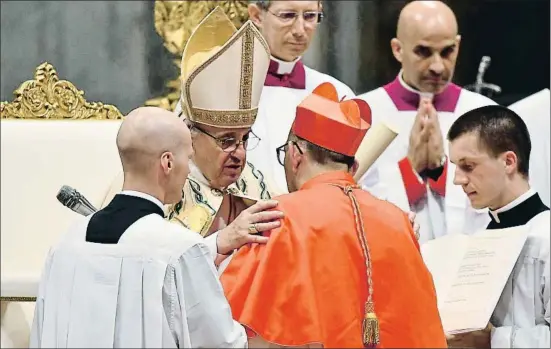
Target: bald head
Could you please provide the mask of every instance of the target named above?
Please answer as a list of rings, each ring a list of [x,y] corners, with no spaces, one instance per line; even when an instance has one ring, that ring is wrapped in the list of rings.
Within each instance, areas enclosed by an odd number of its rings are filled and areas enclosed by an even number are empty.
[[[391,46],[394,56],[402,65],[402,77],[407,84],[420,91],[435,94],[442,93],[453,76],[461,37],[457,33],[457,21],[453,12],[447,5],[440,1],[413,1],[403,8],[399,17],[397,29],[397,37],[391,40]]]
[[[171,112],[160,108],[152,107],[142,107],[134,110],[129,113],[123,122],[117,136],[117,145],[123,166],[124,172],[128,173],[143,174],[147,173],[155,168],[155,162],[159,161],[162,154],[166,152],[170,152],[174,154],[184,151],[191,145],[191,138],[189,130],[185,124]]]
[[[401,12],[399,17],[397,29],[397,38],[402,41],[414,40],[420,38],[427,37],[433,35],[447,35],[453,37],[457,34],[457,20],[452,10],[447,5],[440,1],[413,1],[404,7]]]

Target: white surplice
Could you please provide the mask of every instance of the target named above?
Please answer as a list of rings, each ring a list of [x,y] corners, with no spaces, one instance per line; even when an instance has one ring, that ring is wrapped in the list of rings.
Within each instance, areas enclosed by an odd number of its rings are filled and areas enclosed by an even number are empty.
[[[550,211],[546,210],[533,217],[527,224],[529,228],[529,234],[522,251],[508,280],[491,318],[491,322],[494,327],[492,334],[491,343],[492,348],[550,348],[550,342],[550,254],[551,218]],[[531,189],[509,204],[502,208],[493,212],[494,217],[499,217],[499,213],[504,213],[522,203],[537,192]],[[485,215],[475,220],[468,216],[466,220],[470,220],[472,229],[484,229],[490,221],[490,217],[486,211]]]
[[[551,226],[550,221],[551,217],[549,211],[545,211],[534,217],[528,224],[530,228],[530,233],[512,273],[504,289],[492,316],[491,322],[495,328],[492,334],[491,344],[492,348],[550,348],[550,256],[549,251]]]
[[[547,206],[551,206],[551,191],[550,187],[551,177],[551,148],[550,142],[551,134],[551,127],[550,123],[551,117],[551,112],[550,89],[545,89],[512,104],[508,107],[517,113],[525,122],[529,130],[532,146],[530,161],[530,174],[529,179],[531,187],[535,189],[540,195],[542,200]]]
[[[420,226],[419,244],[447,234],[463,231],[465,212],[469,206],[468,199],[460,187],[453,185],[455,166],[448,161],[445,198],[427,188],[425,197],[411,208],[406,190],[399,167],[398,162],[407,156],[410,134],[417,112],[417,105],[408,105],[407,101],[420,93],[407,85],[403,80],[400,73],[396,80],[386,86],[382,87],[358,96],[369,103],[372,110],[372,120],[373,124],[383,121],[398,129],[399,134],[396,138],[379,158],[365,176],[360,181],[362,188],[369,191],[377,197],[390,201],[405,211],[412,211],[416,213],[416,221]],[[458,117],[470,110],[487,105],[497,104],[489,98],[461,88],[456,85],[450,85],[445,92],[446,97],[442,97],[441,104],[435,103],[439,120],[445,154],[449,154],[447,135],[448,130]]]
[[[151,348],[207,347],[214,348],[247,348],[247,338],[243,327],[233,320],[230,307],[226,300],[213,263],[213,257],[201,236],[178,225],[168,222],[159,215],[152,214],[139,219],[126,230],[117,244],[98,244],[85,242],[85,238],[89,217],[76,224],[62,240],[49,252],[39,288],[30,342],[31,347],[51,347],[128,348],[132,347]]]

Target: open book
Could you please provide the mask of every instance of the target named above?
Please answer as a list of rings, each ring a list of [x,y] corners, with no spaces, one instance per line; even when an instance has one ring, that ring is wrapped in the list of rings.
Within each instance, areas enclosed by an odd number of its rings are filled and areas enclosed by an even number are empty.
[[[488,323],[509,277],[521,252],[528,235],[528,230],[526,226],[505,229],[480,231],[472,235],[455,234],[442,237],[425,243],[421,248],[423,258],[433,277],[438,299],[438,307],[445,332],[451,334],[466,332],[483,329]]]

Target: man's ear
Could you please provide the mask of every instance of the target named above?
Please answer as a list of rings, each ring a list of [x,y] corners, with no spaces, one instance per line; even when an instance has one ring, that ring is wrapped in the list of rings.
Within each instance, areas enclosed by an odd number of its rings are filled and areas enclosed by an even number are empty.
[[[163,170],[164,173],[167,174],[172,170],[173,166],[173,162],[174,158],[172,153],[170,152],[166,152],[161,155],[161,166]]]
[[[350,170],[350,172],[353,177],[355,176],[357,171],[359,168],[359,163],[356,158]]]
[[[518,170],[518,159],[516,155],[513,151],[506,151],[506,152],[502,154],[502,157],[505,169],[507,174],[511,174]]]
[[[262,9],[256,4],[252,3],[248,5],[248,10],[249,18],[256,26],[260,28],[262,25]]]
[[[461,40],[461,35],[457,35],[456,38],[456,52],[458,55],[460,46]]]
[[[299,169],[298,168],[304,159],[304,154],[301,154],[294,143],[290,143],[289,145],[288,152],[293,171],[295,172]]]
[[[395,58],[398,62],[402,63],[402,59],[403,51],[402,44],[397,38],[393,38],[390,43],[392,52]]]

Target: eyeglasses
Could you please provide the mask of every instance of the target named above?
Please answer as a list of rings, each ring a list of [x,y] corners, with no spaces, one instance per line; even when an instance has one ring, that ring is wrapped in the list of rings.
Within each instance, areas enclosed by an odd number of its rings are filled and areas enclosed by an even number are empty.
[[[197,130],[215,140],[217,144],[223,151],[227,153],[231,153],[235,151],[242,144],[244,149],[248,151],[254,149],[259,144],[260,138],[253,133],[252,130],[245,135],[242,140],[238,140],[232,137],[217,137],[196,126],[191,127]]]
[[[301,15],[305,22],[309,24],[313,24],[320,23],[324,17],[324,13],[320,11],[307,11],[303,12],[287,11],[280,11],[276,13],[269,11],[271,10],[265,10],[280,19],[282,23],[289,24],[294,23],[297,18]]]
[[[294,145],[296,147],[300,154],[303,154],[303,152],[296,141],[291,141],[277,148],[276,149],[276,154],[278,161],[280,165],[284,166],[286,149],[289,145],[290,144]]]

